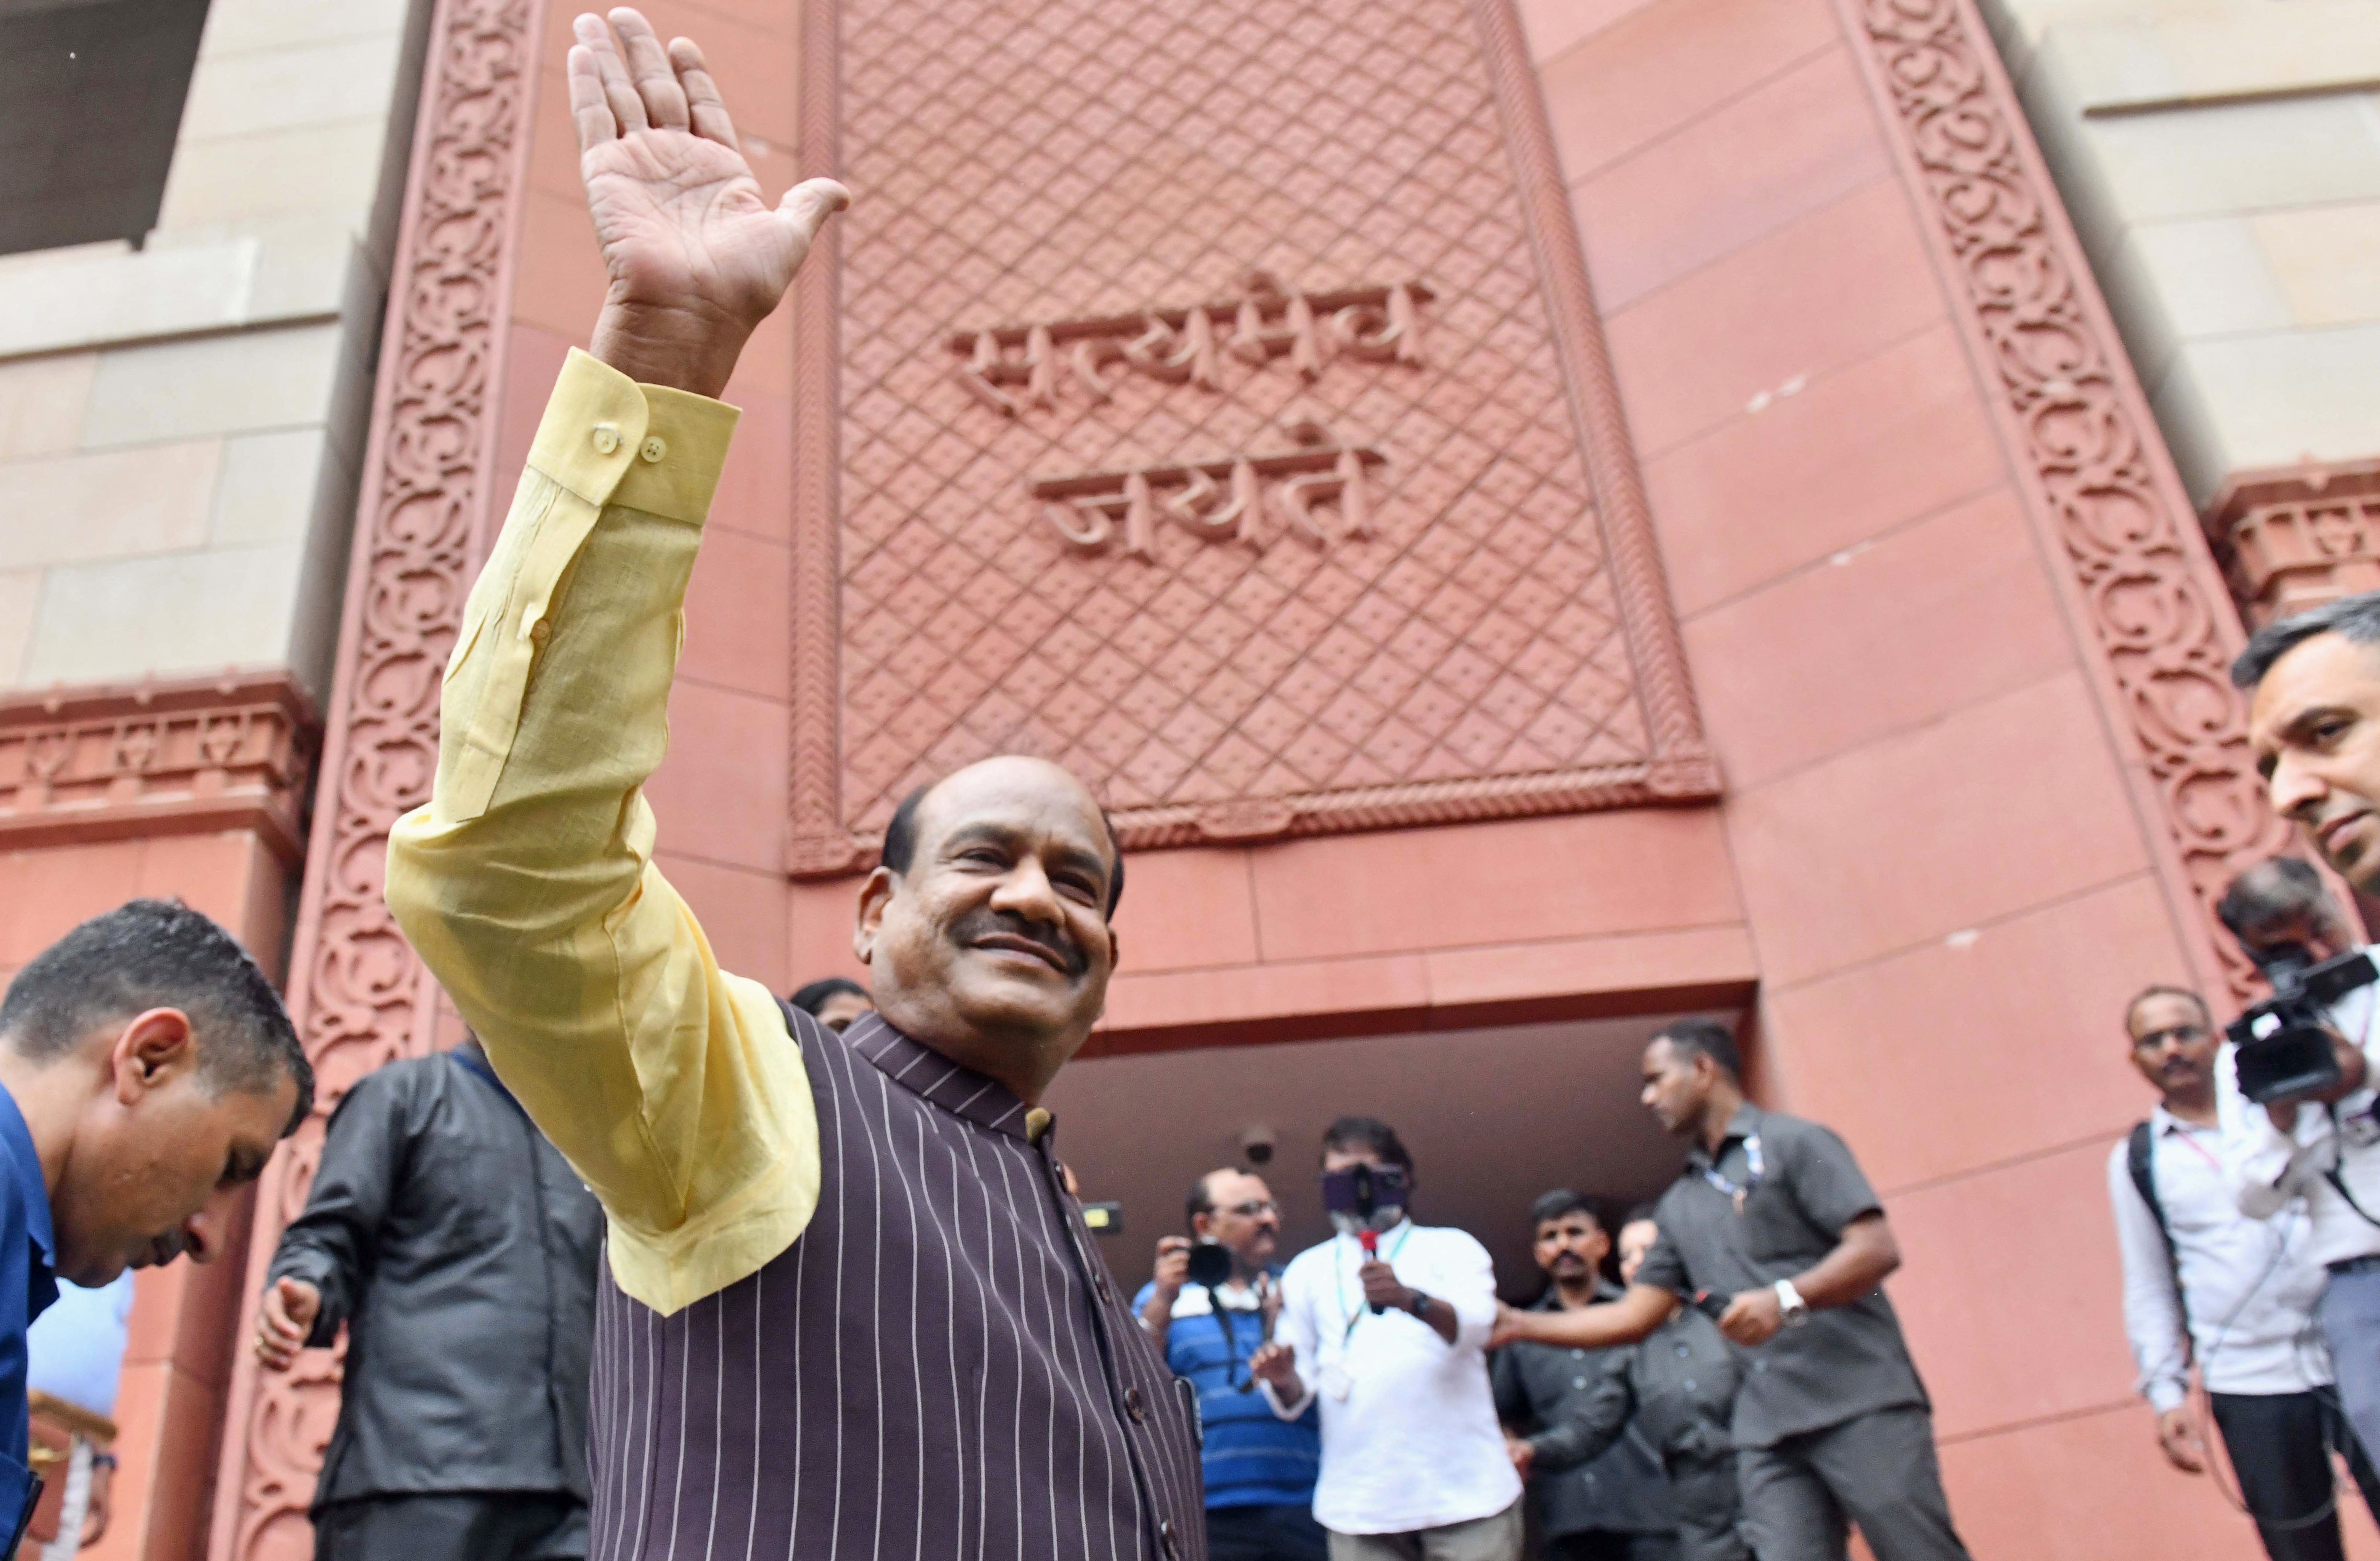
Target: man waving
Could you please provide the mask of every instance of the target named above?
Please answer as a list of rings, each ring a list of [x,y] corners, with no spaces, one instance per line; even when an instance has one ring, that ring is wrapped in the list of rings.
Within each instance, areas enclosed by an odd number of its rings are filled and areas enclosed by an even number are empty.
[[[989,759],[906,798],[859,893],[854,938],[879,1009],[838,1035],[717,966],[695,916],[650,861],[657,827],[642,786],[661,758],[686,584],[736,414],[717,400],[753,327],[776,307],[820,225],[847,197],[824,179],[764,202],[699,51],[625,9],[577,18],[567,74],[590,211],[611,279],[591,346],[565,366],[500,538],[472,594],[443,692],[441,761],[431,801],[392,833],[387,899],[513,1091],[605,1205],[608,1248],[593,1349],[593,1561],[781,1555],[1184,1557],[1203,1555],[1197,1458],[1189,1412],[1098,1256],[1062,1180],[1041,1094],[1098,1020],[1112,968],[1123,862],[1096,799],[1066,771],[1034,759]]]

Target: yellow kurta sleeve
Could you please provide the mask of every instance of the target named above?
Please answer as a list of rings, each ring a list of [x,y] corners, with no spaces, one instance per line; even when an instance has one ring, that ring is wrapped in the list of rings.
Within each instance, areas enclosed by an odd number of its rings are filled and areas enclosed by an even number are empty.
[[[390,837],[385,891],[390,910],[526,1108],[598,1195],[609,1216],[610,1264],[623,1291],[667,1314],[757,1271],[800,1235],[816,1205],[820,1174],[815,1107],[801,1059],[772,996],[757,983],[722,973],[694,915],[650,860],[656,824],[641,788],[666,751],[666,706],[682,637],[685,590],[737,414],[721,402],[637,382],[575,350],[558,380],[500,538],[470,596],[443,684],[439,766],[431,803],[399,820]]]

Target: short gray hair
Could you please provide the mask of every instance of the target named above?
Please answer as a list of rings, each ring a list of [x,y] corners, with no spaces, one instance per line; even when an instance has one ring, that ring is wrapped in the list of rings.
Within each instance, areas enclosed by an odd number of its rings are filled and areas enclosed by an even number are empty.
[[[2312,865],[2299,858],[2282,856],[2254,864],[2234,877],[2216,906],[2216,916],[2235,938],[2244,939],[2300,917],[2325,928],[2340,928],[2347,925],[2340,906]]]
[[[2229,671],[2235,687],[2252,692],[2283,656],[2306,640],[2326,633],[2335,633],[2358,646],[2380,646],[2380,590],[2342,598],[2274,623],[2255,632]]]

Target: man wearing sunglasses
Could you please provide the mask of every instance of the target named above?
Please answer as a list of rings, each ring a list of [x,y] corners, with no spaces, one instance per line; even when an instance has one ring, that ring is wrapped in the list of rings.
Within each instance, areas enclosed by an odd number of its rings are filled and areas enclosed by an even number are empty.
[[[1270,1337],[1281,1305],[1277,1255],[1281,1212],[1265,1182],[1254,1174],[1226,1167],[1201,1176],[1184,1204],[1191,1236],[1167,1236],[1158,1242],[1154,1276],[1135,1299],[1135,1310],[1173,1372],[1196,1388],[1204,1434],[1202,1456],[1209,1561],[1324,1561],[1327,1540],[1310,1510],[1320,1454],[1317,1418],[1310,1407],[1293,1419],[1281,1420],[1257,1389],[1250,1361]]]
[[[2220,1037],[2200,996],[2180,988],[2151,986],[2133,998],[2125,1018],[2131,1063],[2161,1096],[2158,1106],[2109,1155],[2107,1177],[2124,1275],[2124,1314],[2142,1393],[2156,1414],[2159,1446],[2173,1467],[2194,1475],[2208,1466],[2200,1419],[2188,1399],[2190,1369],[2196,1363],[2246,1505],[2273,1561],[2338,1561],[2342,1555],[2330,1454],[2340,1449],[2372,1503],[2374,1473],[2338,1409],[2326,1361],[2305,1343],[2326,1274],[2313,1260],[2309,1221],[2301,1202],[2257,1219],[2240,1213],[2221,1161],[2216,1076]]]

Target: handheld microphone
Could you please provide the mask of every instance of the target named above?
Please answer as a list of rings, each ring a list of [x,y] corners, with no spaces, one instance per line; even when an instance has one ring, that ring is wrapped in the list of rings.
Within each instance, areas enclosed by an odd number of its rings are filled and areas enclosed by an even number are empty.
[[[1378,1260],[1378,1237],[1376,1231],[1366,1228],[1358,1232],[1358,1239],[1367,1263]],[[1387,1309],[1384,1303],[1374,1301],[1370,1310],[1376,1314],[1384,1314]]]

